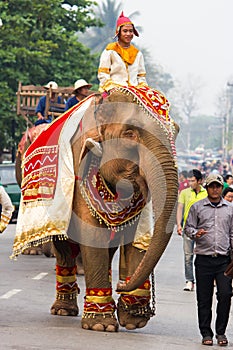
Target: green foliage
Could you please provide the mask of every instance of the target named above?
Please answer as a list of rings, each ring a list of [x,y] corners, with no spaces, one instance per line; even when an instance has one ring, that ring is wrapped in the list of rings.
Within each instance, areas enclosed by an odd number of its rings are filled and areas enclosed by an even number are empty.
[[[1,102],[0,111],[1,115],[0,124],[0,156],[4,147],[13,146],[12,133],[10,120],[14,119],[18,129],[22,127],[15,114],[16,96],[17,87],[20,80],[24,84],[29,84],[42,85],[50,80],[54,80],[61,86],[73,85],[76,79],[83,78],[90,82],[95,80],[97,69],[97,61],[96,56],[90,53],[90,49],[77,41],[76,31],[84,32],[86,28],[94,25],[98,26],[101,22],[95,19],[94,14],[94,2],[86,0],[65,1],[59,0],[45,0],[41,1],[29,0],[14,0],[0,1],[0,17],[3,23],[0,29],[0,94]],[[19,135],[21,135],[21,129]]]

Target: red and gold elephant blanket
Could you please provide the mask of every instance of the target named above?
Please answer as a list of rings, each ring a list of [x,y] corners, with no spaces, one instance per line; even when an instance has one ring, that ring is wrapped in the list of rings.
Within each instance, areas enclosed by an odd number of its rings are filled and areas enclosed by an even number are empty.
[[[44,130],[40,134],[29,147],[24,155],[22,165],[22,184],[21,189],[22,193],[19,211],[16,228],[16,235],[14,240],[12,257],[17,256],[25,250],[33,245],[38,245],[51,240],[54,235],[62,239],[68,239],[67,232],[71,215],[74,185],[75,179],[73,165],[73,159],[71,147],[71,139],[79,127],[82,118],[85,112],[93,100],[94,95],[91,95],[81,103],[75,106],[56,119]]]

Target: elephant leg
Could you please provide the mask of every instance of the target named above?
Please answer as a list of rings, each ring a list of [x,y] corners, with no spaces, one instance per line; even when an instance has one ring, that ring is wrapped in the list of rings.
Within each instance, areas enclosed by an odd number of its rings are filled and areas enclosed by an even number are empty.
[[[132,330],[137,328],[141,328],[145,326],[149,320],[151,316],[150,301],[150,282],[148,278],[140,287],[130,292],[122,292],[118,300],[117,310],[117,314],[120,325],[124,327],[129,330]],[[143,257],[144,253],[140,250],[134,247],[130,244],[124,246],[124,260],[125,270],[128,276],[125,278],[126,282],[130,280],[130,277],[133,273],[137,267]]]
[[[81,253],[79,253],[76,259],[77,269],[77,275],[84,275],[84,269],[82,259]]]
[[[111,275],[109,267],[109,263],[111,259],[111,255],[108,248],[100,248],[88,247],[80,245],[85,274],[86,286],[86,293],[84,305],[84,309],[82,319],[82,328],[88,330],[112,332],[116,332],[119,326],[115,314],[115,310],[116,308],[114,299],[112,298]]]
[[[54,243],[54,249],[57,261],[56,268],[56,299],[51,308],[51,315],[68,316],[77,316],[79,312],[77,301],[77,294],[79,293],[79,289],[76,280],[76,273],[77,269],[76,262],[76,257],[79,251],[78,245],[71,243],[67,241],[58,241]]]

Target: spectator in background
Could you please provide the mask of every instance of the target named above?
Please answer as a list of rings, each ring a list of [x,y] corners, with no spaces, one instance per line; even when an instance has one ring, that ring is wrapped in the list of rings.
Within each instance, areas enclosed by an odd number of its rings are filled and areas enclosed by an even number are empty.
[[[71,97],[67,100],[65,107],[65,111],[69,109],[80,102],[82,100],[87,97],[90,93],[89,90],[92,86],[92,84],[87,83],[84,79],[80,79],[76,81],[74,85],[74,89],[72,93],[75,95]]]
[[[188,174],[189,187],[181,191],[178,198],[177,215],[177,231],[178,235],[182,235],[183,237],[184,264],[185,272],[185,277],[186,283],[183,291],[194,291],[194,281],[195,283],[194,273],[193,269],[194,241],[185,235],[183,235],[183,227],[185,226],[186,220],[190,209],[193,204],[201,199],[205,198],[207,196],[207,192],[202,186],[202,173],[197,169],[192,169]]]
[[[227,160],[228,159],[224,159],[222,163],[223,169],[225,169],[226,173],[229,173],[230,171],[230,166]]]
[[[47,117],[45,116],[46,100],[46,96],[42,96],[40,99],[35,111],[38,118],[38,119],[35,123],[35,125],[38,125],[44,123],[49,123],[52,121],[52,117],[51,116]],[[53,89],[57,89],[58,88],[58,84],[54,81],[50,81],[43,87],[47,90],[51,88]],[[56,103],[61,103],[61,99],[59,95],[56,102],[55,99],[55,95],[53,92],[50,101],[51,103],[58,102]]]
[[[232,202],[233,200],[233,188],[231,187],[227,187],[223,190],[222,195],[222,197],[229,202]]]
[[[2,209],[1,210],[0,230],[0,234],[1,233],[5,230],[9,223],[11,219],[13,211],[14,211],[14,207],[9,196],[2,185],[0,185],[0,204]]]
[[[233,175],[231,174],[227,174],[224,179],[224,189],[230,186],[230,188],[233,184]]]
[[[189,173],[185,170],[184,170],[180,172],[179,177],[179,187],[178,191],[179,193],[184,189],[188,188],[189,186],[189,182],[187,178],[188,174]]]
[[[227,165],[225,165],[227,164],[223,165],[222,175],[224,179],[225,177],[228,173]]]

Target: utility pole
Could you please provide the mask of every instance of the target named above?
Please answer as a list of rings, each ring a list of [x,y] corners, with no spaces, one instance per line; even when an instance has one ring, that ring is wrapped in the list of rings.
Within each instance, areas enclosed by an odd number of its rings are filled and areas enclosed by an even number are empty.
[[[228,159],[229,143],[229,126],[232,109],[233,88],[233,82],[227,82],[227,106],[226,115],[225,134],[225,139],[224,156],[227,160]],[[233,149],[233,144],[231,144],[231,149]]]

